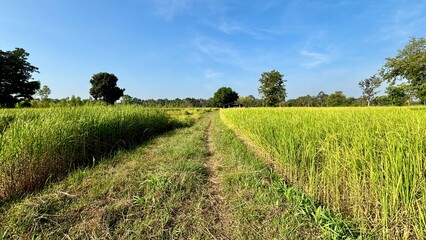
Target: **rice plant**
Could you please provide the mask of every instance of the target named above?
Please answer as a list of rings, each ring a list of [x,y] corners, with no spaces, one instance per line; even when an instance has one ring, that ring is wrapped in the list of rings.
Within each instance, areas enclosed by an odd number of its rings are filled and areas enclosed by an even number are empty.
[[[406,238],[423,238],[426,234],[426,123],[426,108],[303,108],[281,109],[265,108],[261,109],[227,109],[221,111],[221,117],[230,126],[255,143],[264,151],[271,154],[278,163],[289,182],[301,188],[318,201],[334,211],[340,213],[357,224],[364,231],[371,232],[381,238],[397,239]]]
[[[177,122],[162,110],[137,107],[114,107],[93,107],[55,108],[43,110],[3,110],[0,114],[0,126],[3,131],[0,138],[0,202],[13,197],[18,197],[44,185],[48,180],[57,178],[71,170],[83,166],[90,166],[106,157],[113,155],[117,150],[133,146],[154,135],[165,131],[175,126]]]

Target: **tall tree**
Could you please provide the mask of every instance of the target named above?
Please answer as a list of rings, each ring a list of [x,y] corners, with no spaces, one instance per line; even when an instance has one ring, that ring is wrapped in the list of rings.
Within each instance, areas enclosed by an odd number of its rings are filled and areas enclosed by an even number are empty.
[[[326,92],[321,91],[317,94],[316,98],[318,102],[319,106],[326,106],[326,100],[328,96],[328,94],[324,93]]]
[[[211,97],[211,104],[216,107],[223,107],[225,104],[230,103],[235,101],[239,98],[238,94],[229,87],[220,87],[215,93],[213,97],[212,99]]]
[[[40,83],[37,81],[31,81],[33,72],[38,72],[38,68],[32,65],[27,61],[29,54],[23,48],[17,48],[12,51],[4,51],[0,50],[0,106],[13,107],[17,103],[24,100],[30,100],[32,97],[40,87]]]
[[[269,72],[265,72],[261,74],[261,78],[259,80],[261,85],[258,89],[260,95],[261,95],[265,105],[268,106],[277,106],[281,102],[285,101],[286,93],[284,82],[286,82],[283,75],[279,72],[275,70]]]
[[[382,68],[380,72],[382,77],[393,85],[398,80],[406,80],[414,92],[415,96],[419,99],[424,103],[426,103],[426,38],[420,38],[418,39],[413,37],[405,47],[401,50],[399,50],[397,55],[393,58],[386,58],[386,62]]]
[[[51,91],[49,87],[45,85],[40,89],[38,91],[38,95],[39,95],[41,100],[45,100],[48,99],[48,98],[51,93]]]
[[[364,80],[363,80],[358,84],[361,89],[362,89],[363,93],[363,98],[367,101],[367,105],[370,106],[370,104],[374,97],[377,93],[375,90],[377,88],[381,85],[382,81],[382,79],[376,75],[374,75]]]
[[[119,98],[123,96],[125,89],[121,89],[117,87],[117,83],[118,79],[114,74],[106,73],[107,72],[102,72],[93,75],[90,81],[92,85],[90,92],[91,96],[96,100],[101,100],[109,104],[114,104]]]

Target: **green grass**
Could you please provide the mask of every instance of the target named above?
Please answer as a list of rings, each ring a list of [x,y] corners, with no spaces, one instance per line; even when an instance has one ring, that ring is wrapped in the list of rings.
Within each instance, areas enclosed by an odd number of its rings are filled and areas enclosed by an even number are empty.
[[[204,131],[207,125],[206,119],[198,121],[193,127],[175,130],[158,137],[131,151],[118,153],[113,159],[102,162],[93,168],[81,169],[69,174],[64,180],[47,188],[39,193],[28,196],[23,200],[7,203],[0,208],[0,238],[37,238],[106,239],[203,239],[210,238],[209,230],[216,224],[206,211],[208,191],[208,172],[204,164],[208,153],[204,144],[205,140]]]
[[[226,127],[220,121],[217,112],[205,115],[196,121],[192,126],[173,130],[148,141],[129,151],[121,151],[112,158],[106,159],[93,167],[81,168],[68,174],[63,180],[51,184],[40,192],[29,194],[24,198],[6,202],[0,206],[0,238],[12,239],[208,239],[332,239],[348,237],[353,239],[358,234],[343,222],[315,203],[303,193],[286,185],[281,176],[260,158],[255,155]]]
[[[105,157],[112,156],[117,150],[126,149],[151,137],[182,124],[178,122],[161,110],[136,107],[79,107],[75,108],[55,108],[44,110],[3,110],[0,116],[3,132],[1,133],[0,150],[0,202],[12,198],[16,198],[41,187],[47,182],[62,176],[72,170],[82,167],[94,165]]]
[[[362,238],[361,232],[334,215],[327,209],[318,205],[304,193],[293,187],[288,186],[281,175],[274,170],[274,168],[250,150],[235,135],[232,130],[225,126],[218,118],[213,128],[213,135],[214,143],[217,149],[216,153],[219,160],[219,175],[222,180],[221,183],[225,196],[228,201],[228,210],[232,218],[231,230],[234,234],[231,239],[316,239],[320,238],[331,239],[349,239]]]
[[[352,221],[364,231],[369,232],[380,238],[398,239],[409,238],[422,239],[426,234],[426,185],[426,158],[426,123],[426,108],[329,108],[315,109],[309,108],[277,109],[228,109],[221,112],[221,117],[231,127],[255,143],[264,152],[273,157],[288,182],[304,190],[307,194],[333,211],[341,214]]]

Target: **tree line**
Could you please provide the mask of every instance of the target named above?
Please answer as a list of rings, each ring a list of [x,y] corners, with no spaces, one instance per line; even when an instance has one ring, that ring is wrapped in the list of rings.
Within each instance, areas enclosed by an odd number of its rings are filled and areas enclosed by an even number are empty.
[[[20,47],[10,51],[0,51],[0,107],[27,107],[74,106],[100,104],[114,104],[121,98],[121,104],[137,104],[146,106],[175,107],[220,107],[236,105],[250,107],[272,106],[303,107],[364,106],[376,105],[381,106],[394,105],[401,106],[415,103],[426,104],[426,39],[413,37],[403,49],[398,51],[396,56],[392,58],[386,58],[386,62],[378,73],[359,82],[358,86],[362,89],[362,96],[358,98],[346,97],[342,91],[327,94],[321,91],[315,96],[308,95],[286,100],[287,95],[284,75],[275,70],[262,73],[259,80],[260,85],[258,91],[261,98],[257,99],[252,95],[241,97],[235,91],[228,87],[220,87],[210,99],[178,98],[172,100],[166,99],[152,99],[144,100],[124,94],[125,89],[117,87],[118,78],[112,73],[101,72],[93,75],[90,81],[92,86],[89,90],[91,98],[83,100],[79,97],[72,96],[71,98],[59,99],[49,99],[51,91],[47,86],[41,86],[40,82],[32,78],[32,73],[38,73],[39,69],[28,62],[29,53]],[[387,82],[386,95],[377,96],[377,90],[383,82]],[[39,99],[34,99],[34,95],[38,95]]]

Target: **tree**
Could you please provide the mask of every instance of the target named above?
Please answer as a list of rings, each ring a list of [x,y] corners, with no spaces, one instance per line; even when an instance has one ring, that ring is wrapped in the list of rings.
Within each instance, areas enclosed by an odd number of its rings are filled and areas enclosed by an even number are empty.
[[[416,97],[426,104],[426,38],[421,38],[417,39],[413,37],[406,46],[402,50],[398,50],[398,54],[393,58],[386,58],[386,62],[387,61],[380,71],[382,77],[393,85],[395,84],[396,80],[406,80],[410,86],[414,93]]]
[[[322,91],[321,91],[317,94],[316,98],[318,102],[319,106],[322,106],[320,107],[326,106],[326,100],[328,96],[328,94],[327,94]]]
[[[49,87],[45,85],[40,89],[38,91],[38,95],[39,95],[41,100],[47,100],[49,96],[51,93],[51,91]]]
[[[265,105],[268,106],[277,106],[281,102],[285,102],[286,92],[284,82],[286,82],[283,75],[275,70],[270,71],[272,72],[265,72],[261,74],[261,78],[259,80],[261,84],[258,90],[260,95],[261,95]]]
[[[392,85],[387,87],[386,92],[390,101],[393,104],[391,105],[401,106],[405,105],[408,101],[409,103],[409,95],[407,92],[408,88],[406,84],[402,84],[400,85],[396,85],[398,86]]]
[[[219,107],[223,107],[223,105],[236,101],[239,97],[238,94],[229,87],[222,87],[218,89],[211,100],[211,102],[212,106]]]
[[[385,96],[381,96],[375,97],[373,101],[376,104],[374,105],[381,106],[385,106],[392,105],[392,102],[388,95],[387,97],[385,94]]]
[[[117,87],[117,83],[118,79],[114,74],[106,73],[107,72],[102,72],[93,75],[90,81],[92,85],[90,92],[91,96],[96,100],[102,100],[109,104],[115,104],[113,103],[123,96],[125,89],[121,89]]]
[[[362,89],[364,98],[367,102],[367,106],[370,106],[370,104],[372,100],[377,93],[377,92],[373,91],[380,86],[382,82],[382,79],[376,75],[374,75],[370,77],[366,79],[365,79],[358,84],[361,89]]]
[[[344,95],[342,91],[337,91],[334,93],[327,96],[326,102],[327,106],[334,107],[340,106],[344,106],[346,104],[346,100],[347,100],[345,95]]]
[[[238,102],[242,104],[243,106],[248,107],[255,107],[256,105],[256,98],[252,95],[248,95],[250,96],[245,96],[238,99]]]
[[[23,48],[17,48],[12,51],[4,51],[0,50],[0,105],[7,107],[12,107],[16,104],[23,101],[31,100],[33,96],[40,87],[40,83],[37,81],[30,81],[34,72],[38,72],[38,68],[32,65],[27,60],[29,55]]]

